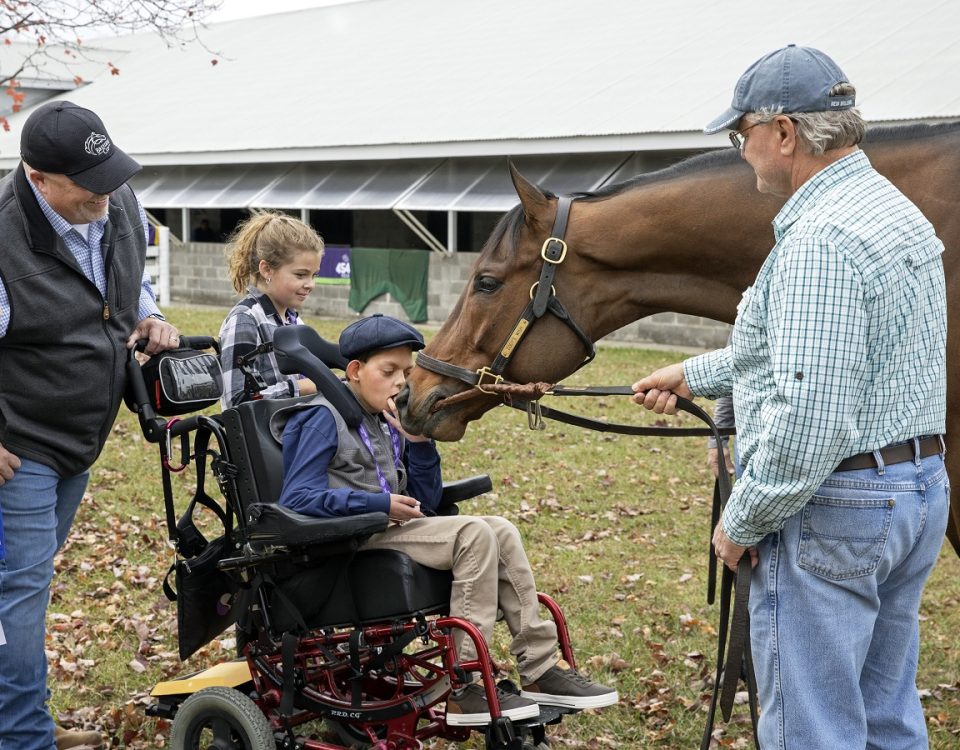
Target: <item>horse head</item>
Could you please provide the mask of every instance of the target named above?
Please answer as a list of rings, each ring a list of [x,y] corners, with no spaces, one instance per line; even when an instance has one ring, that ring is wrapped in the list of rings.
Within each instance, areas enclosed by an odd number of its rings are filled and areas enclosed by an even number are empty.
[[[592,351],[590,331],[563,321],[556,309],[567,312],[571,321],[577,321],[588,298],[582,285],[585,257],[572,251],[556,263],[556,277],[550,279],[548,295],[554,298],[545,314],[523,323],[526,308],[536,294],[546,260],[541,253],[554,227],[559,199],[525,179],[511,164],[511,177],[521,202],[502,218],[483,247],[465,289],[447,320],[422,354],[467,375],[490,368],[501,354],[502,377],[517,384],[538,381],[554,382],[573,372]],[[503,401],[456,376],[417,365],[397,401],[405,429],[448,442],[462,438],[468,423]],[[452,396],[470,391],[473,395],[445,405]],[[483,375],[480,387],[495,380],[495,375]],[[573,241],[576,233],[571,232],[567,239]]]

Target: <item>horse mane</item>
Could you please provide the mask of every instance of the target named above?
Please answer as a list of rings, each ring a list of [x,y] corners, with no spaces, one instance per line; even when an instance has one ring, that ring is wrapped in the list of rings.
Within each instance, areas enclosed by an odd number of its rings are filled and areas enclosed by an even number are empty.
[[[673,165],[651,172],[640,174],[621,182],[606,185],[594,191],[575,194],[576,199],[590,201],[607,199],[647,184],[673,179],[694,173],[701,173],[706,170],[724,167],[740,162],[739,153],[734,148],[720,148],[691,156]],[[960,132],[960,122],[935,123],[924,123],[895,126],[881,126],[868,128],[864,143],[868,143],[926,138]]]
[[[640,174],[621,182],[610,184],[593,191],[572,194],[576,200],[599,201],[627,192],[643,185],[703,172],[710,169],[727,167],[741,162],[738,151],[732,148],[718,148],[692,155],[673,165],[650,172]],[[904,125],[869,127],[864,143],[884,142],[900,140],[904,141],[960,133],[960,122],[924,123]],[[501,217],[480,252],[495,252],[507,234],[512,238],[509,247],[515,247],[524,222],[522,206],[518,203]],[[556,194],[541,188],[547,198],[555,198]]]
[[[866,143],[877,141],[904,140],[913,140],[921,138],[935,137],[960,132],[960,122],[953,121],[942,123],[920,123],[905,125],[891,125],[868,127],[865,139]]]

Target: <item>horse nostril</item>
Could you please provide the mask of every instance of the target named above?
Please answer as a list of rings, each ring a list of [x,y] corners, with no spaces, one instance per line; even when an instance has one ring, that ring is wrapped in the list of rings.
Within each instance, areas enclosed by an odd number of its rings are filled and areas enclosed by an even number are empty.
[[[406,407],[409,396],[409,388],[405,385],[393,400],[399,411],[404,411]]]

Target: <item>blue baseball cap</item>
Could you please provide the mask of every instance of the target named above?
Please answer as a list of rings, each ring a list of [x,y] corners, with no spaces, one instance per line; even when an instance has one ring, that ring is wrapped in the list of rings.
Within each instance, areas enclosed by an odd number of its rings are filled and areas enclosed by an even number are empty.
[[[732,128],[744,114],[764,108],[782,108],[783,113],[822,112],[843,110],[855,107],[855,95],[829,96],[829,92],[836,84],[850,81],[829,56],[814,48],[797,46],[792,44],[766,55],[751,65],[740,78],[735,88],[731,107],[704,128],[705,133],[710,134]]]
[[[425,344],[423,337],[414,327],[393,317],[376,314],[351,323],[343,330],[339,338],[339,346],[341,354],[350,361],[372,352],[402,346],[409,346],[414,352],[424,348]]]

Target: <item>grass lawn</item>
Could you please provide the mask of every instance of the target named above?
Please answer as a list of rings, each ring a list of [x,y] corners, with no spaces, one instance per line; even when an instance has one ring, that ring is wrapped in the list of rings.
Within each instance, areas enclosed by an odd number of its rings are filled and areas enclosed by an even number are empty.
[[[471,426],[462,442],[440,445],[447,479],[488,472],[495,491],[466,505],[466,513],[504,515],[520,527],[541,590],[557,598],[566,611],[579,664],[594,677],[618,686],[621,704],[600,713],[579,715],[550,730],[554,747],[595,748],[698,748],[704,719],[705,677],[714,670],[716,607],[705,602],[712,479],[705,465],[704,438],[660,439],[605,435],[549,422],[545,432],[530,432],[522,412],[498,408]],[[164,747],[170,726],[143,715],[149,692],[156,682],[211,665],[231,655],[232,641],[214,642],[184,664],[176,658],[176,610],[164,597],[160,585],[173,557],[167,545],[157,451],[144,441],[131,414],[123,410],[92,473],[89,489],[57,566],[49,618],[48,650],[52,709],[64,724],[99,727],[117,748]],[[923,693],[932,749],[956,749],[960,732],[960,610],[960,560],[945,547],[921,605],[922,646],[918,684]],[[600,347],[597,360],[570,380],[571,384],[622,385],[682,355],[619,347]],[[590,416],[649,424],[653,418],[621,397],[566,399],[561,406]],[[186,334],[216,334],[224,311],[173,306],[164,312]],[[722,747],[752,747],[746,706],[738,706],[719,739]],[[335,339],[346,321],[310,320],[324,336]],[[498,659],[508,659],[506,632],[495,643]],[[670,424],[695,426],[695,419],[682,415]]]

